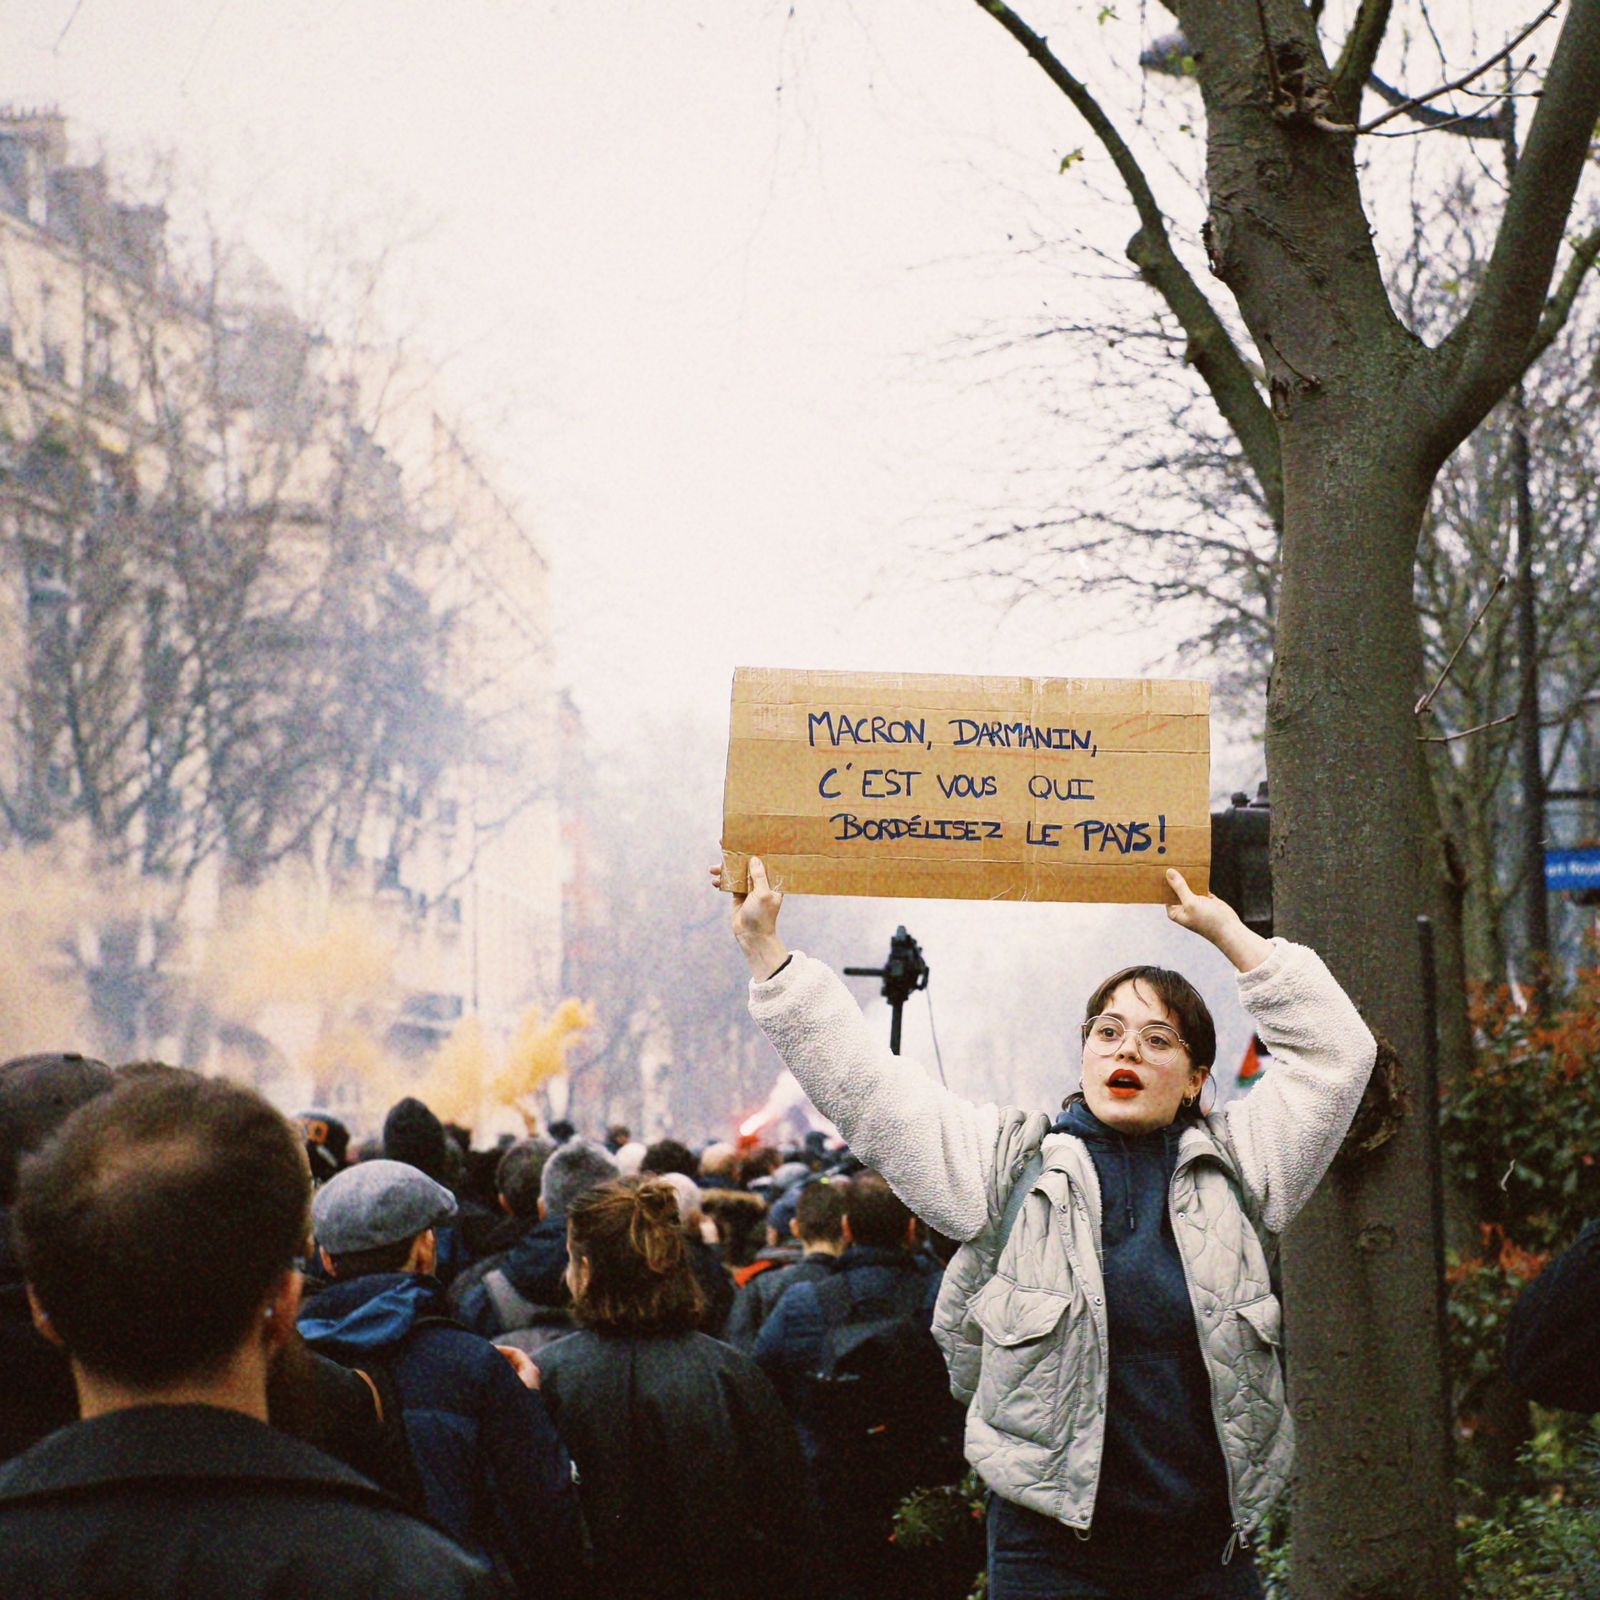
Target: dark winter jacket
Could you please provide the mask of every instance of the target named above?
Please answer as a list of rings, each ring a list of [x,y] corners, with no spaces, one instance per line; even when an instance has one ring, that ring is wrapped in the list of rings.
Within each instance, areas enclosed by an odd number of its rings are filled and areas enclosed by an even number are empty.
[[[737,1293],[722,1335],[727,1341],[748,1354],[753,1352],[759,1333],[786,1290],[798,1283],[822,1281],[837,1269],[838,1257],[819,1250],[789,1265],[766,1271],[750,1279]]]
[[[580,1537],[569,1459],[538,1392],[527,1390],[489,1342],[442,1317],[445,1296],[436,1280],[402,1273],[375,1274],[335,1283],[305,1304],[298,1326],[308,1345],[351,1366],[385,1362],[401,1401],[406,1436],[422,1483],[428,1515],[473,1553],[483,1555],[520,1590],[543,1597],[567,1594],[576,1568]]]
[[[12,1248],[9,1210],[0,1206],[0,1461],[18,1454],[54,1430],[78,1419],[76,1392],[65,1353],[44,1339],[33,1326],[23,1275]]]
[[[504,1593],[489,1572],[436,1530],[405,1512],[371,1483],[312,1448],[244,1414],[204,1405],[138,1407],[71,1424],[0,1469],[0,1588],[20,1600],[277,1600],[286,1595],[318,1596],[325,1600],[489,1600]]]
[[[755,1344],[754,1357],[792,1403],[796,1379],[814,1370],[828,1328],[812,1282],[801,1282],[782,1298],[762,1328]],[[855,1297],[893,1299],[897,1280],[906,1275],[926,1277],[923,1319],[929,1324],[939,1288],[939,1277],[925,1275],[917,1262],[907,1250],[851,1246],[838,1259],[837,1272],[850,1276]]]
[[[1590,1221],[1567,1250],[1553,1259],[1522,1293],[1511,1312],[1507,1344],[1507,1375],[1520,1391],[1541,1404],[1582,1412],[1600,1411],[1600,1221]]]
[[[596,1557],[590,1592],[607,1600],[698,1600],[759,1590],[765,1600],[794,1600],[816,1593],[805,1577],[814,1533],[798,1439],[769,1382],[745,1355],[699,1332],[648,1339],[583,1331],[546,1348],[540,1357],[543,1393],[578,1465],[581,1497]]]
[[[706,1309],[701,1324],[702,1330],[714,1337],[721,1337],[735,1299],[736,1291],[733,1279],[716,1248],[690,1233],[688,1237],[688,1258],[690,1267],[705,1296]]]

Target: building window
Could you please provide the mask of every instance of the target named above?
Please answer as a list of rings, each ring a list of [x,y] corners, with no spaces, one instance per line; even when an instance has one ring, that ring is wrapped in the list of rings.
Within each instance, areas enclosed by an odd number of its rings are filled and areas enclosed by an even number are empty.
[[[111,318],[94,314],[89,321],[84,381],[93,396],[109,403],[120,405],[126,401],[127,392],[118,375],[115,353],[116,327]]]

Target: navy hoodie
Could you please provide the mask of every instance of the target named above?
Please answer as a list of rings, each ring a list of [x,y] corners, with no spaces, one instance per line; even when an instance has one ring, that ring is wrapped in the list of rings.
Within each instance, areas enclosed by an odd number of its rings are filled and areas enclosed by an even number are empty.
[[[582,1543],[570,1460],[539,1394],[526,1388],[490,1342],[443,1318],[445,1297],[436,1279],[397,1271],[337,1281],[305,1303],[297,1326],[309,1346],[350,1366],[386,1361],[399,1395],[407,1441],[424,1488],[428,1515],[470,1551],[487,1559],[519,1592],[551,1597],[572,1593]]]
[[[1079,1098],[1058,1116],[1053,1129],[1081,1138],[1091,1156],[1100,1188],[1103,1268],[1110,1357],[1105,1449],[1090,1538],[1078,1547],[1084,1566],[1099,1571],[1150,1572],[1169,1551],[1173,1565],[1193,1567],[1197,1550],[1214,1548],[1219,1562],[1232,1528],[1228,1481],[1184,1268],[1171,1227],[1168,1199],[1181,1130],[1176,1124],[1141,1136],[1118,1133],[1101,1122]]]

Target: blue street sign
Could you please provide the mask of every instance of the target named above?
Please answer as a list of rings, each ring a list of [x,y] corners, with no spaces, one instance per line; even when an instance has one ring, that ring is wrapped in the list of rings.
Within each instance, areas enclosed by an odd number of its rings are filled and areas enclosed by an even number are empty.
[[[1600,846],[1574,849],[1551,849],[1545,851],[1545,883],[1548,890],[1579,890],[1600,888]]]

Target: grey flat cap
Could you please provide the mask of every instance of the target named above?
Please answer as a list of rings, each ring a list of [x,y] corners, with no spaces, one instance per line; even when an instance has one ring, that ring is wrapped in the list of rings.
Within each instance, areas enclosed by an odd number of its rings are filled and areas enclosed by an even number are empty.
[[[319,1246],[333,1256],[353,1254],[410,1239],[456,1213],[456,1204],[451,1192],[410,1164],[384,1159],[364,1161],[339,1173],[315,1193],[312,1211],[314,1232]]]

